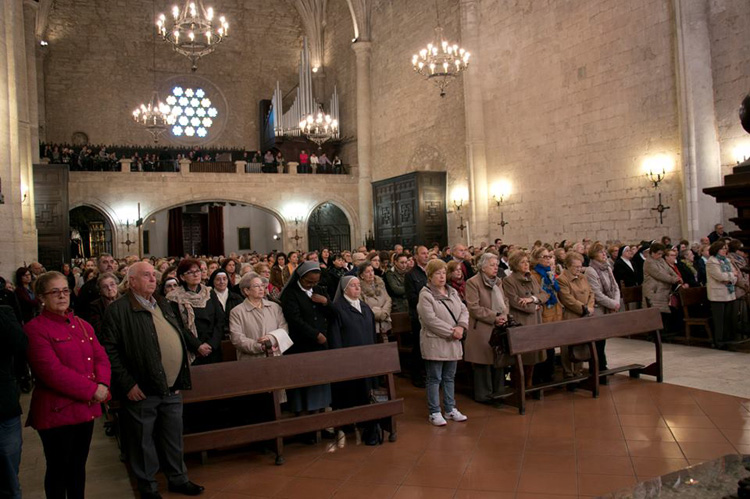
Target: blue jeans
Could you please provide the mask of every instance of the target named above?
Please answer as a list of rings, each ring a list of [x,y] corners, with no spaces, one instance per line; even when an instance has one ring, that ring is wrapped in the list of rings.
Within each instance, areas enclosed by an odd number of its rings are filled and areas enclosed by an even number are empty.
[[[446,414],[451,412],[455,406],[454,392],[455,394],[455,384],[454,380],[457,368],[457,361],[441,361],[425,360],[426,374],[426,387],[428,407],[430,414],[440,412],[440,405],[439,390],[441,385],[443,389],[443,403]]]
[[[21,499],[21,490],[18,476],[21,458],[22,448],[22,432],[21,417],[17,416],[9,419],[0,421],[0,497],[6,498],[17,499]]]

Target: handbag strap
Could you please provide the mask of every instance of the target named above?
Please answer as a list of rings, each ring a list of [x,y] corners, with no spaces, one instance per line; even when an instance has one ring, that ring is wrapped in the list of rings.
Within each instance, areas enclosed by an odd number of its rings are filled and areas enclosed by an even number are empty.
[[[454,321],[456,326],[458,325],[458,321],[455,316],[451,310],[445,302],[445,300],[439,300],[445,307],[448,311]]]

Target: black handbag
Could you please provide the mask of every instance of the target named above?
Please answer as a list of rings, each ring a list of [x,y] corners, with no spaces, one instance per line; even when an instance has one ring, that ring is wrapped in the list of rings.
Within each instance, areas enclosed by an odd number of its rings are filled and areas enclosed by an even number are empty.
[[[508,330],[513,327],[522,326],[510,314],[505,324],[494,327],[490,336],[489,343],[495,352],[496,356],[499,356],[503,354],[509,354],[510,350],[508,338]]]

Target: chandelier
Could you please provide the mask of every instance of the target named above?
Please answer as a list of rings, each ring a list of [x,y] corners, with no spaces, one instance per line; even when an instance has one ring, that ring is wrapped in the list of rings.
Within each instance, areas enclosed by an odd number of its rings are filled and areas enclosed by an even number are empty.
[[[432,81],[440,90],[440,96],[445,97],[445,89],[451,81],[467,68],[469,63],[470,53],[456,44],[452,44],[443,38],[443,29],[438,18],[437,26],[435,30],[435,39],[424,48],[412,56],[412,63],[414,71]]]
[[[160,136],[169,128],[170,112],[171,110],[169,106],[161,101],[159,97],[158,92],[154,89],[150,101],[146,104],[142,104],[132,112],[133,118],[135,122],[139,124],[154,137],[154,142],[157,143]]]
[[[299,126],[301,133],[314,143],[320,148],[322,144],[334,137],[338,135],[338,121],[331,118],[330,114],[324,114],[320,109],[316,115],[307,115],[304,119],[300,121]]]
[[[213,52],[216,46],[224,40],[228,35],[229,26],[224,16],[219,17],[218,22],[214,19],[213,7],[205,8],[202,0],[186,0],[181,10],[176,4],[172,9],[172,19],[168,20],[165,14],[160,14],[157,20],[157,28],[160,35],[164,40],[170,43],[175,51],[189,58],[192,63],[192,71],[197,71],[197,62],[200,58]]]

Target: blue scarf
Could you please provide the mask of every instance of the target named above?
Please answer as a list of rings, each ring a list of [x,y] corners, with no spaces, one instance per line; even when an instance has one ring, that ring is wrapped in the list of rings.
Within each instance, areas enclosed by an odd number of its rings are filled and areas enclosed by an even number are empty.
[[[719,261],[722,272],[731,274],[733,271],[731,263],[727,257],[717,254],[716,257]],[[726,286],[729,293],[731,294],[735,292],[735,285],[731,283],[727,283]]]
[[[541,286],[543,291],[545,291],[550,297],[546,303],[546,307],[554,307],[558,302],[556,294],[560,290],[559,285],[554,276],[554,272],[550,267],[546,267],[540,264],[536,264],[534,269],[542,278]]]

